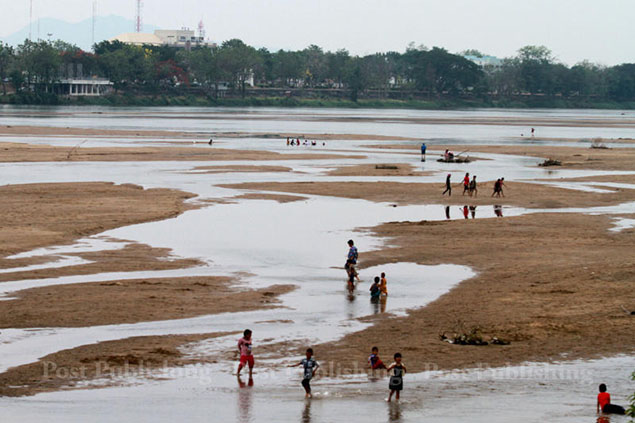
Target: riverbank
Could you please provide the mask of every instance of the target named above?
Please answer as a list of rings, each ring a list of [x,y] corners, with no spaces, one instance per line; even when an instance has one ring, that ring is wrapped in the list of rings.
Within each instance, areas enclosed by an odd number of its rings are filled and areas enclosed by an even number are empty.
[[[618,102],[609,100],[569,99],[537,96],[533,98],[528,97],[498,98],[442,98],[423,100],[407,98],[402,100],[388,99],[360,99],[354,101],[347,99],[327,98],[272,97],[218,98],[190,95],[130,95],[122,94],[99,97],[82,97],[70,98],[46,94],[29,94],[0,96],[0,104],[29,105],[89,105],[127,107],[163,106],[226,107],[271,107],[294,108],[298,107],[319,108],[415,109],[422,110],[445,110],[479,108],[519,108],[588,109],[621,109],[630,110],[635,109],[635,101]]]

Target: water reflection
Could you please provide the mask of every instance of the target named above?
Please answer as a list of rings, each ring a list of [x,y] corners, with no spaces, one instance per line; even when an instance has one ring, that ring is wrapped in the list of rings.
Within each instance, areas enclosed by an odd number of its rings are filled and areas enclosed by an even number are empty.
[[[312,401],[310,400],[305,400],[305,403],[304,408],[302,414],[302,418],[301,422],[304,423],[310,423],[311,421],[311,407]]]
[[[397,402],[390,402],[392,403],[388,403],[388,421],[391,422],[397,422],[401,421],[401,411],[400,404]]]
[[[462,211],[464,218],[464,219],[468,219],[469,215],[469,209],[467,205],[465,205],[464,207],[463,205]]]
[[[450,206],[446,206],[445,209],[445,211],[446,219],[448,219],[449,221],[450,217]]]
[[[249,378],[246,384],[239,375],[237,378],[239,388],[238,393],[238,412],[239,422],[244,423],[248,423],[253,421],[252,414],[252,403],[253,401],[252,396],[253,378]]]
[[[500,205],[494,205],[493,208],[494,208],[494,212],[497,217],[503,217],[503,207]]]
[[[476,213],[476,206],[469,206],[469,208],[471,215],[472,219],[475,219]]]

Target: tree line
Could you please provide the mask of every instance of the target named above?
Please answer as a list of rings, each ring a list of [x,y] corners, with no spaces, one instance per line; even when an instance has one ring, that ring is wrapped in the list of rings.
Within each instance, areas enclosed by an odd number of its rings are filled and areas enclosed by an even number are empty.
[[[315,45],[297,51],[257,49],[236,38],[211,47],[194,46],[188,49],[165,46],[134,46],[115,41],[104,41],[94,45],[92,52],[86,52],[75,46],[62,41],[26,41],[15,48],[0,43],[0,78],[5,96],[9,85],[17,92],[47,91],[53,83],[67,77],[104,77],[113,82],[115,90],[123,93],[160,94],[198,91],[214,98],[223,92],[243,97],[256,89],[309,89],[327,96],[331,93],[345,93],[353,102],[371,92],[378,98],[392,98],[396,95],[435,98],[452,98],[489,96],[512,97],[516,96],[583,97],[616,101],[635,101],[635,64],[630,63],[607,67],[585,61],[572,66],[566,66],[555,59],[549,49],[543,46],[527,46],[520,49],[514,57],[505,58],[499,64],[480,66],[462,55],[483,56],[478,51],[470,50],[455,55],[442,48],[409,45],[405,52],[390,52],[359,56],[352,55],[346,50],[326,51]]]

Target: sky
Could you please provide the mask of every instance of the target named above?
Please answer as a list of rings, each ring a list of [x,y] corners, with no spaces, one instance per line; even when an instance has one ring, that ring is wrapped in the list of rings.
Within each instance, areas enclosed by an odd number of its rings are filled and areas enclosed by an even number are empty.
[[[177,0],[144,0],[143,22],[171,30],[185,26],[195,29],[199,21],[203,20],[208,37],[217,42],[238,37],[248,44],[273,50],[284,49],[301,49],[314,43],[327,50],[347,49],[353,54],[366,54],[389,51],[404,51],[408,43],[442,47],[456,53],[471,48],[500,57],[513,56],[520,47],[527,45],[547,45],[558,60],[569,65],[586,60],[610,66],[635,60],[635,0]],[[33,0],[33,18],[50,17],[75,22],[91,17],[93,0]],[[29,24],[29,0],[0,0],[0,36],[7,36]],[[96,0],[98,15],[116,14],[131,19],[135,16],[135,0]]]

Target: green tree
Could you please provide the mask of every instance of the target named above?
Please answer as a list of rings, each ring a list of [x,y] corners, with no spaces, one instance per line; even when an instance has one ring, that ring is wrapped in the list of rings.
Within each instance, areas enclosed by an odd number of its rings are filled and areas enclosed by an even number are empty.
[[[224,42],[219,50],[218,55],[219,66],[221,70],[239,89],[242,97],[245,98],[245,88],[246,82],[254,73],[255,68],[260,64],[261,58],[253,47],[248,46],[238,39],[233,39]]]
[[[19,45],[17,49],[17,53],[19,57],[19,63],[21,67],[26,74],[27,82],[34,85],[35,90],[41,90],[46,88],[58,78],[59,69],[61,62],[60,54],[53,46],[50,42],[45,41],[33,42],[26,39],[23,44]]]
[[[4,95],[8,94],[7,93],[6,82],[9,77],[15,58],[14,51],[12,47],[4,44],[0,41],[0,81],[2,85]]]

